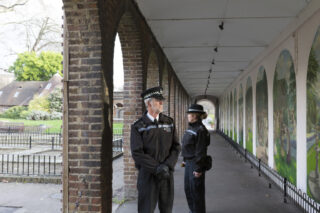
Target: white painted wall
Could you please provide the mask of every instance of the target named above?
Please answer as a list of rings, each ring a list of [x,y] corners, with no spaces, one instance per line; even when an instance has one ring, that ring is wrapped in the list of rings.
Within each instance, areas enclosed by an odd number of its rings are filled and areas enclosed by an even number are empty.
[[[225,94],[228,94],[236,88],[240,92],[240,84],[244,85],[243,89],[244,105],[243,117],[244,127],[244,131],[243,140],[245,149],[245,132],[246,128],[245,123],[245,95],[246,81],[249,76],[251,76],[253,84],[253,134],[254,154],[256,154],[256,79],[260,66],[265,67],[268,84],[268,125],[269,130],[268,139],[268,163],[270,167],[274,168],[274,159],[273,154],[274,150],[273,141],[273,80],[276,64],[280,54],[285,48],[289,51],[294,61],[295,73],[296,74],[297,108],[297,187],[306,193],[307,188],[307,161],[306,138],[306,84],[308,61],[310,51],[315,34],[320,24],[320,0],[313,0],[298,16],[272,43],[269,47],[258,56],[255,59],[249,66],[230,86],[221,97],[225,96]],[[239,125],[237,125],[237,131],[239,136]],[[237,107],[238,115],[239,117],[239,107]],[[239,142],[239,138],[237,138],[237,142]]]

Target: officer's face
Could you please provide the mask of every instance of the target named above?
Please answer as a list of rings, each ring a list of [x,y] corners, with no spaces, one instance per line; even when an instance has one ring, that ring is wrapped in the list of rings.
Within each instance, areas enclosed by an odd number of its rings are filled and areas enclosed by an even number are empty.
[[[189,123],[193,123],[197,121],[198,119],[198,117],[196,113],[189,113],[187,114],[188,120]]]
[[[152,111],[152,112],[157,114],[162,112],[163,110],[163,101],[161,100],[156,99],[152,98],[150,102],[149,101],[150,107],[149,107]]]

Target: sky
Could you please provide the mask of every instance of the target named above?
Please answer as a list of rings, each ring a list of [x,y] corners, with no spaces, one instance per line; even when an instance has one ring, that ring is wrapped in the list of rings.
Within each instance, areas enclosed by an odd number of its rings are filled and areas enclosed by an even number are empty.
[[[63,5],[61,0],[28,0],[27,4],[23,6],[17,7],[14,12],[0,13],[0,71],[9,69],[7,68],[13,64],[17,57],[17,54],[27,51],[26,38],[27,36],[26,29],[29,25],[30,21],[35,22],[44,18],[49,17],[58,26],[63,26],[63,11],[62,9]],[[123,87],[123,67],[121,47],[118,35],[115,42],[114,65],[114,86],[115,90],[121,90]],[[46,48],[45,50],[57,51],[61,53],[62,49],[61,45],[57,45]],[[0,0],[1,4],[19,1],[20,0]],[[62,42],[61,34],[64,32],[60,31],[58,40]],[[37,29],[35,26],[33,31],[37,33]]]

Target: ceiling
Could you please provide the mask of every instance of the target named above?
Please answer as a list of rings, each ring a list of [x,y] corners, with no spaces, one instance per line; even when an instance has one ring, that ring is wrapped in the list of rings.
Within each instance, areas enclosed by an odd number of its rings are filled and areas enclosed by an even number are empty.
[[[206,93],[207,95],[220,96],[223,92],[238,76],[241,72],[247,68],[251,61],[269,45],[300,12],[308,4],[309,0],[197,0],[136,0],[141,11],[145,17],[155,36],[163,49],[175,71],[179,79],[187,91],[191,96],[202,95]],[[220,31],[219,26],[223,22],[224,29]],[[212,70],[209,81],[208,82],[209,70]],[[219,48],[217,52],[213,51],[215,47]]]

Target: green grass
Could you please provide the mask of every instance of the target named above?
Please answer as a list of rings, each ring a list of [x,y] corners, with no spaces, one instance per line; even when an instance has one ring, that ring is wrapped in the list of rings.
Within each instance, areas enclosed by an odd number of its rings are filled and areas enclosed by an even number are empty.
[[[253,138],[252,134],[253,134],[251,130],[250,130],[246,133],[248,134],[247,136],[246,145],[246,149],[251,153],[253,153],[253,142],[252,138]]]
[[[280,153],[280,146],[279,142],[276,142],[277,149],[277,153],[274,157],[276,168],[276,169],[278,172],[282,177],[286,177],[292,184],[296,185],[296,158],[291,157],[291,161],[288,165],[285,158],[287,157],[282,157]]]
[[[0,118],[0,121],[4,121],[12,123],[22,123],[26,126],[38,126],[42,124],[43,124],[49,127],[48,132],[49,133],[60,133],[61,128],[62,124],[62,120],[37,120],[39,121],[20,119],[14,119]],[[114,123],[113,126],[113,132],[117,134],[122,134],[123,127],[123,123]]]
[[[22,123],[26,126],[38,126],[42,124],[43,124],[49,127],[48,133],[60,133],[62,122],[62,120],[40,120],[36,121],[32,120],[18,119],[14,119],[0,118],[0,121],[6,121],[12,123]]]
[[[240,131],[239,140],[239,144],[242,148],[243,146],[243,133],[242,135]]]
[[[316,144],[315,144],[308,150],[307,155],[307,173],[308,177],[311,171],[315,171],[316,167],[316,154],[315,147],[318,145]],[[308,195],[312,197],[311,192],[310,194],[309,184],[308,186]],[[319,168],[320,171],[320,162],[318,166]]]

